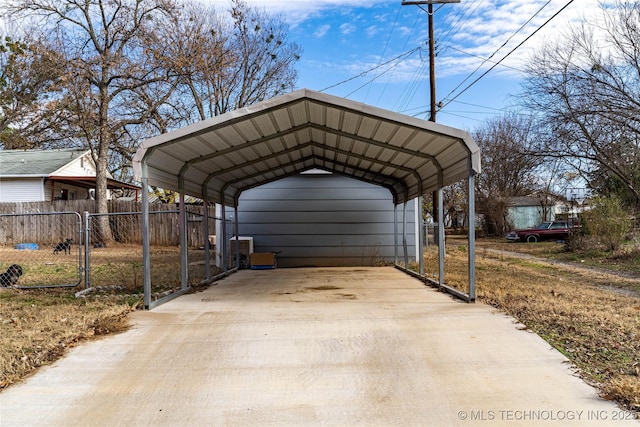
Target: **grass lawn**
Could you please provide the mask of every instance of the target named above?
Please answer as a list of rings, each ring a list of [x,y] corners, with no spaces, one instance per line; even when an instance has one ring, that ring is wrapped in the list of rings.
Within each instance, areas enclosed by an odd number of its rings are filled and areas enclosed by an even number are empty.
[[[511,315],[533,332],[537,333],[565,355],[575,366],[581,376],[600,390],[602,396],[616,401],[625,408],[640,414],[640,267],[639,254],[573,254],[564,252],[563,244],[552,242],[532,244],[508,242],[502,239],[477,239],[477,302],[491,305]],[[87,339],[124,330],[128,313],[138,307],[139,302],[131,297],[91,298],[75,299],[71,290],[0,290],[0,388],[7,387],[28,375],[38,367],[62,356],[66,348]],[[464,240],[448,236],[445,264],[447,285],[465,289],[467,248]],[[435,247],[427,248],[425,256],[425,271],[432,271],[437,261]],[[605,267],[617,271],[613,273],[601,270]],[[517,252],[528,256],[523,257],[510,252]]]

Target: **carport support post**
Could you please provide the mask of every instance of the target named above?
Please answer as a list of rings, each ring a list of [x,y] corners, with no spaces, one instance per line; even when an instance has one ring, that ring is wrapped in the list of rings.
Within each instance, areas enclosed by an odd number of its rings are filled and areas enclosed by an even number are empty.
[[[397,242],[398,236],[398,229],[397,225],[398,221],[397,222],[398,207],[397,203],[394,203],[394,256],[394,264],[398,265],[398,240]]]
[[[440,285],[444,285],[445,283],[444,263],[445,253],[445,241],[444,218],[443,195],[443,189],[442,184],[443,180],[442,176],[442,172],[440,172],[438,181],[437,198],[438,224],[438,252],[439,274],[438,280]]]
[[[226,272],[228,271],[228,257],[227,244],[226,221],[226,210],[224,200],[221,204],[221,237],[222,237],[221,241],[222,247],[221,251],[222,255],[222,261],[223,271]],[[217,241],[217,246],[221,245]]]
[[[403,246],[404,258],[405,268],[409,270],[409,263],[407,247],[407,228],[406,217],[407,203],[406,200],[403,204]]]
[[[149,224],[149,211],[148,188],[148,171],[145,157],[141,162],[141,166],[142,200],[142,230],[143,252],[143,289],[144,293],[143,302],[145,309],[149,309],[151,304],[151,290],[150,267],[150,247]]]
[[[204,231],[205,242],[204,240],[205,255],[204,253],[205,262],[205,280],[209,281],[211,276],[210,257],[210,252],[209,229],[209,220],[208,199],[206,195],[206,189],[202,189],[205,194],[203,198]]]
[[[417,255],[419,264],[419,274],[424,277],[424,249],[423,226],[423,220],[422,209],[423,199],[420,195],[415,201],[415,208],[417,215],[417,222],[416,226],[418,235],[418,251]]]
[[[88,289],[90,286],[90,251],[89,247],[91,239],[90,238],[91,226],[90,221],[91,221],[89,212],[85,210],[84,215],[85,222],[84,239],[84,273],[85,289]]]
[[[234,223],[234,227],[236,239],[235,244],[235,256],[236,268],[240,270],[240,266],[239,261],[240,261],[239,236],[239,230],[238,211],[238,207],[236,202],[236,206],[234,208],[235,218]],[[250,259],[246,260],[249,264],[250,260]],[[250,257],[250,254],[247,255]]]
[[[475,175],[471,168],[468,179],[468,259],[469,301],[475,301],[476,297],[476,288],[475,265],[476,261],[475,256],[475,181]]]
[[[188,279],[188,263],[187,240],[187,227],[185,203],[184,186],[184,179],[181,173],[179,180],[179,207],[180,229],[180,237],[181,275],[181,289],[183,290],[187,289]]]

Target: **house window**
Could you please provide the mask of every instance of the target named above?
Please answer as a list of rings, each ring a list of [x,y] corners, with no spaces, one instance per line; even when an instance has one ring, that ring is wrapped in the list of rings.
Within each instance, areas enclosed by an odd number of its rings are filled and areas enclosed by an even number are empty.
[[[61,189],[60,200],[69,200],[69,190],[67,189]]]

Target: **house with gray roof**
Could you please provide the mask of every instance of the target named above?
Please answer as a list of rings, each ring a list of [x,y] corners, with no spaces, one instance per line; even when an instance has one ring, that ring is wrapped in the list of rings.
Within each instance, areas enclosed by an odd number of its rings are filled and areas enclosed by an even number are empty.
[[[89,150],[69,149],[57,149],[53,150],[0,150],[0,203],[17,202],[29,202],[63,200],[80,200],[93,198],[96,178],[96,167]],[[109,198],[115,189],[124,189],[139,192],[139,187],[129,184],[117,181],[108,177]]]
[[[561,197],[551,194],[540,194],[517,197],[511,197],[506,199],[508,218],[511,225],[514,229],[523,229],[533,227],[545,221],[555,221],[557,217],[570,215],[568,202]]]

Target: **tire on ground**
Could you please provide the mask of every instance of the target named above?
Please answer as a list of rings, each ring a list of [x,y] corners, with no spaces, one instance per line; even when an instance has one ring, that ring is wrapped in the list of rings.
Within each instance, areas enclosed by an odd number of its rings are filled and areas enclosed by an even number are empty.
[[[534,243],[538,242],[539,238],[537,235],[531,234],[533,235],[530,235],[526,236],[526,241],[529,243]]]

